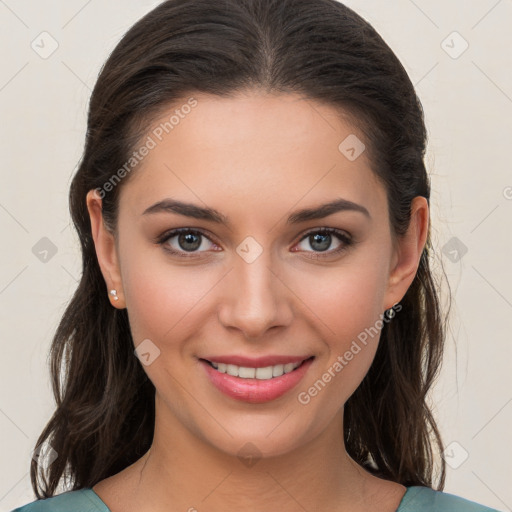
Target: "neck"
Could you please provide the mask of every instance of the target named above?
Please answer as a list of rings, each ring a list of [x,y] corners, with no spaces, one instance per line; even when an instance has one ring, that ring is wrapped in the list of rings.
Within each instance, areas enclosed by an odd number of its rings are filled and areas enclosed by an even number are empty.
[[[164,413],[158,415],[158,405],[152,447],[142,458],[129,468],[130,485],[126,486],[131,495],[129,501],[137,506],[138,510],[167,511],[182,510],[191,512],[205,510],[217,512],[238,508],[251,512],[266,510],[279,510],[283,512],[302,510],[338,510],[349,511],[370,510],[367,500],[374,501],[377,494],[377,478],[371,475],[353,461],[346,452],[343,437],[343,409],[336,415],[329,427],[299,449],[277,456],[261,458],[247,446],[238,456],[225,453],[192,433],[177,421],[169,421],[168,415],[163,422]]]

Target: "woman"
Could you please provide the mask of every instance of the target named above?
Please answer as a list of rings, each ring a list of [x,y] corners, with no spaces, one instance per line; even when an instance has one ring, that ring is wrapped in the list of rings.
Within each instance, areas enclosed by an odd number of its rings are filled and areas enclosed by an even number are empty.
[[[37,447],[48,446],[46,469],[33,460],[30,473],[38,500],[17,511],[98,510],[102,512],[228,510],[461,511],[492,510],[442,491],[445,475],[441,438],[425,398],[441,363],[444,329],[436,282],[430,271],[429,181],[424,164],[426,136],[421,106],[403,66],[373,28],[350,9],[332,0],[172,0],[162,3],[129,30],[103,67],[91,98],[85,152],[70,189],[71,213],[83,247],[83,279],[60,323],[52,347],[52,370],[57,409],[38,440]],[[73,490],[55,495],[61,478],[70,478]],[[65,383],[60,382],[61,366],[67,362]]]

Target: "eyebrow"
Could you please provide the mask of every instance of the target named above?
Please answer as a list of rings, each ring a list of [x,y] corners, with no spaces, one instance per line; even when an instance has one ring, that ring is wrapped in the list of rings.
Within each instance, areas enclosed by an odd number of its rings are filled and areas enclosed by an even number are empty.
[[[154,204],[146,209],[142,215],[147,215],[165,212],[177,214],[197,219],[209,221],[230,227],[231,224],[228,218],[213,208],[204,207],[168,198]],[[286,222],[288,224],[297,224],[312,220],[320,219],[341,211],[355,211],[364,214],[367,218],[371,219],[370,213],[364,206],[345,199],[340,198],[325,204],[310,208],[302,209],[290,214]]]

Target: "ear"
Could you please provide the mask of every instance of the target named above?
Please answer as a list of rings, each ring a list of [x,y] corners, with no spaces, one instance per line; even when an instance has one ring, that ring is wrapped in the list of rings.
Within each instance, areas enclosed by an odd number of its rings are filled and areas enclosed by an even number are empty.
[[[401,300],[412,283],[416,275],[422,253],[427,239],[429,220],[429,211],[427,199],[421,196],[416,196],[411,203],[411,217],[409,226],[405,236],[397,238],[397,244],[392,261],[384,305],[386,310],[390,308]]]
[[[107,229],[103,220],[102,209],[102,200],[96,189],[91,189],[86,196],[86,202],[90,218],[92,235],[94,241],[98,262],[106,284],[107,289],[107,293],[113,306],[119,309],[125,309],[125,305],[119,261],[114,234]],[[110,293],[110,290],[116,290],[118,299],[117,301]]]

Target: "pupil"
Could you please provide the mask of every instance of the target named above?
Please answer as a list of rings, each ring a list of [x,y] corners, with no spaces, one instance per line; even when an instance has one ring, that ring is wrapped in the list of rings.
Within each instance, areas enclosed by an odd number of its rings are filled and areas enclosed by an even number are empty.
[[[331,235],[329,234],[319,234],[319,233],[312,236],[313,240],[312,247],[315,248],[313,243],[319,242],[321,246],[316,248],[320,251],[324,251],[327,250],[330,244],[330,239]]]
[[[200,244],[199,238],[197,235],[190,233],[186,233],[188,234],[181,234],[179,237],[179,243],[180,247],[186,251],[192,251],[198,248],[199,248]],[[192,244],[193,247],[187,246],[187,244]]]

